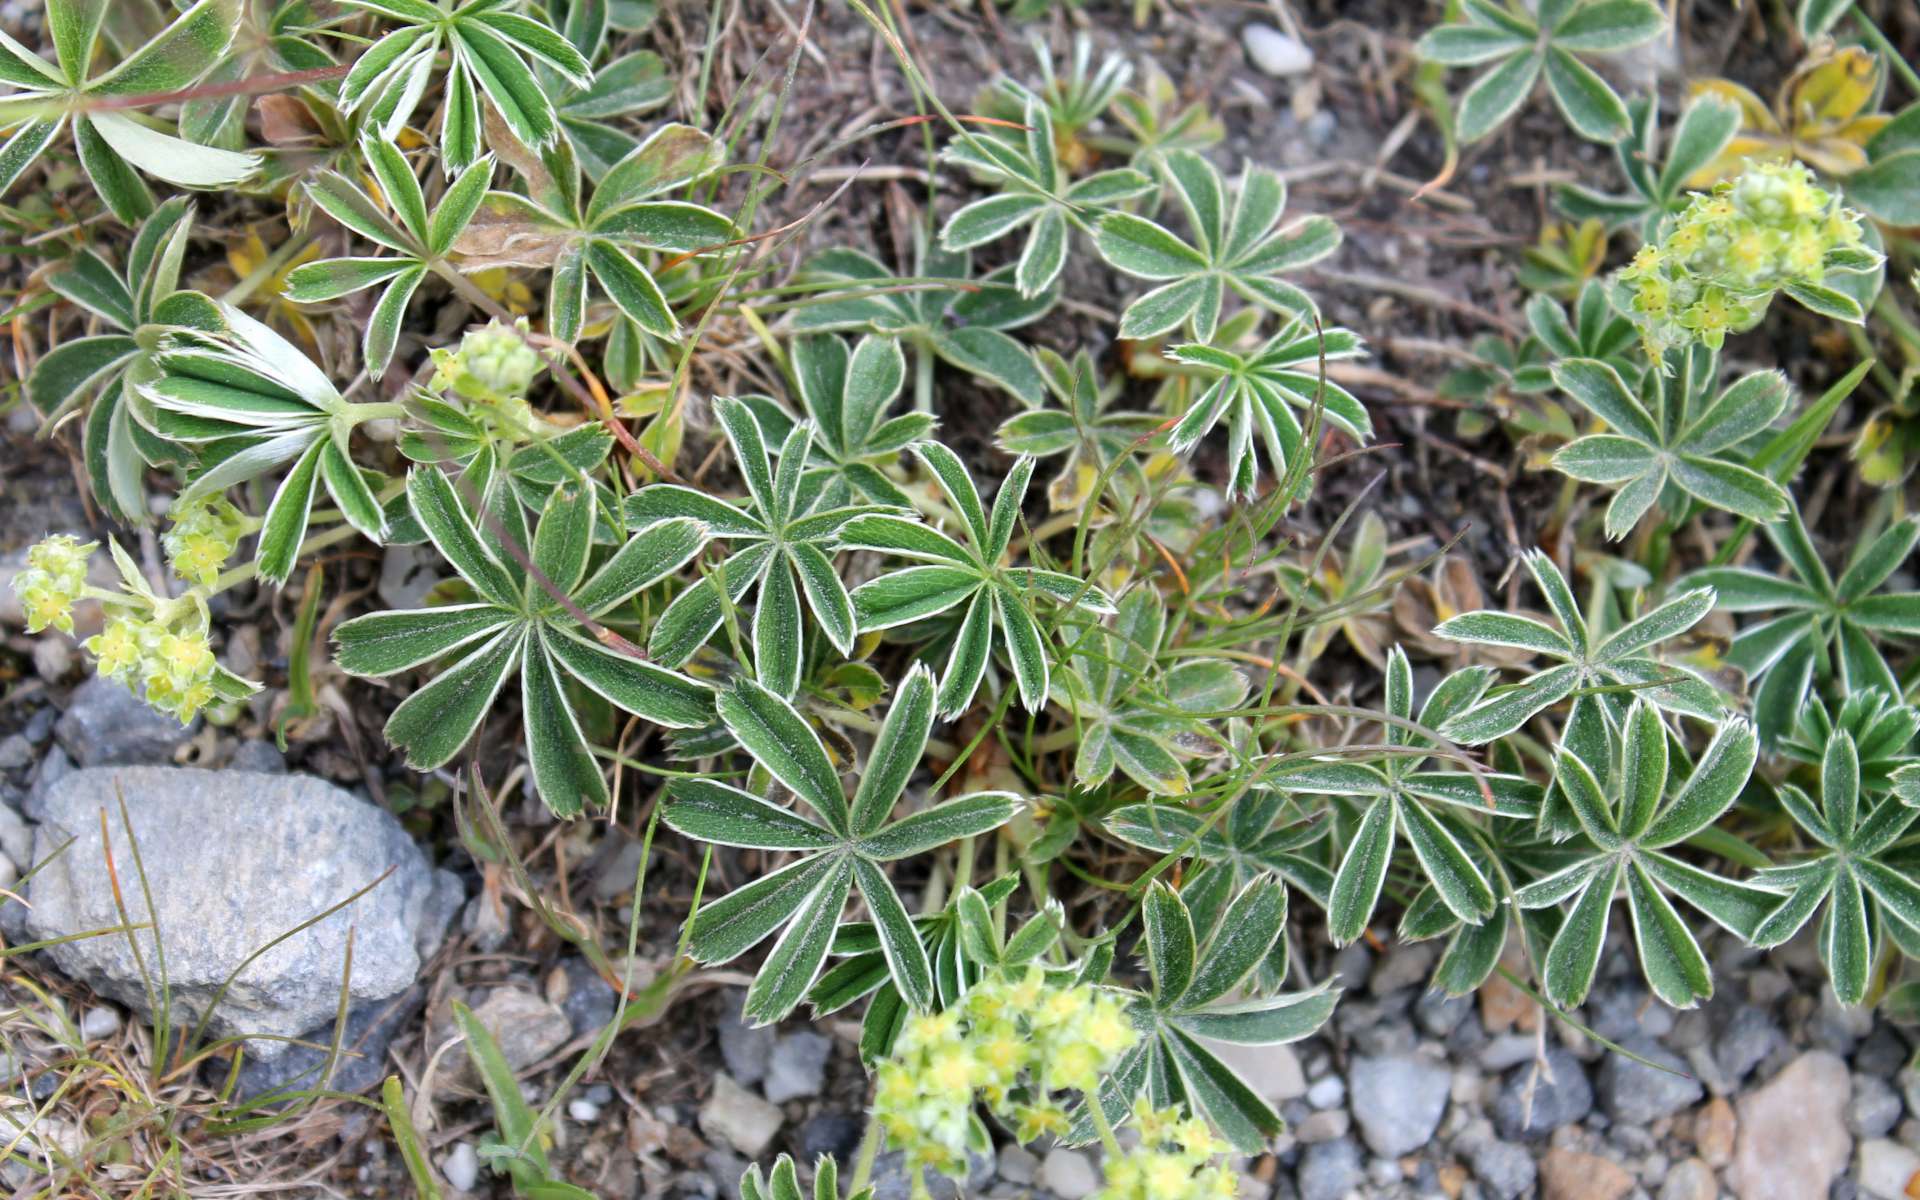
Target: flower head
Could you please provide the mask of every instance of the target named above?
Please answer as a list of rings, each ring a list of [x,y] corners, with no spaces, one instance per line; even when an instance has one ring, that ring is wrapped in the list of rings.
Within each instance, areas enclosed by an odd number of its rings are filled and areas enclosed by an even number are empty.
[[[35,633],[51,626],[69,634],[74,632],[72,609],[85,589],[88,557],[98,543],[81,543],[72,535],[52,535],[28,549],[27,568],[14,576],[13,587],[25,610],[27,632]]]

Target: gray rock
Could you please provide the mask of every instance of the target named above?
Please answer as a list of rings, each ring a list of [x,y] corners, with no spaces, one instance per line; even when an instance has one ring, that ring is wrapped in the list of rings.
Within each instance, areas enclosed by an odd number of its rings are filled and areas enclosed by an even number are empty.
[[[46,796],[59,781],[76,770],[73,761],[63,749],[56,745],[47,750],[36,769],[21,809],[22,813],[30,820],[39,821],[44,819],[44,801]]]
[[[1386,996],[1401,989],[1426,982],[1439,951],[1438,942],[1397,943],[1374,967],[1369,976],[1368,988],[1376,996]]]
[[[287,769],[286,757],[271,743],[258,740],[250,740],[239,743],[228,762],[228,769],[273,774],[284,773]]]
[[[416,986],[401,996],[386,1001],[360,1004],[349,1010],[339,1056],[329,1077],[326,1070],[334,1035],[334,1023],[330,1021],[299,1039],[312,1045],[293,1045],[276,1058],[264,1060],[248,1055],[237,1084],[238,1097],[246,1101],[277,1093],[290,1093],[323,1086],[332,1091],[360,1094],[378,1085],[390,1071],[386,1052],[395,1037],[412,1021],[424,1005],[425,990]]]
[[[757,1084],[765,1077],[769,1061],[776,1042],[776,1033],[771,1027],[749,1027],[742,1019],[744,996],[743,992],[730,995],[726,1009],[717,1025],[720,1049],[728,1071],[735,1080],[746,1086]]]
[[[715,1076],[712,1093],[697,1115],[703,1133],[732,1147],[749,1158],[758,1158],[769,1147],[784,1121],[784,1115],[778,1107],[748,1091],[728,1074]]]
[[[571,1037],[571,1025],[560,1008],[534,992],[518,987],[508,986],[495,989],[472,1010],[475,1018],[493,1036],[507,1065],[517,1073],[547,1057],[566,1043]],[[457,1045],[447,1053],[442,1066],[452,1076],[470,1085],[479,1083],[463,1045]]]
[[[1729,1084],[1738,1085],[1771,1053],[1784,1044],[1785,1038],[1778,1026],[1764,1010],[1750,1005],[1744,1005],[1737,1009],[1713,1041],[1713,1051],[1716,1062]]]
[[[1306,1094],[1306,1101],[1315,1109],[1329,1109],[1338,1106],[1344,1102],[1346,1095],[1346,1085],[1344,1079],[1337,1075],[1330,1074],[1311,1085]]]
[[[34,838],[32,826],[10,805],[0,804],[0,852],[17,868],[23,871],[32,863]]]
[[[586,958],[576,955],[564,961],[561,968],[565,978],[565,993],[557,1000],[561,1009],[566,1015],[576,1038],[597,1033],[613,1020],[617,1010],[619,991],[604,979]]]
[[[21,769],[29,765],[33,758],[33,746],[23,734],[15,733],[0,740],[0,770],[9,771]]]
[[[1557,1129],[1584,1119],[1593,1108],[1594,1094],[1583,1064],[1563,1046],[1549,1046],[1544,1070],[1531,1061],[1510,1069],[1493,1106],[1493,1115],[1501,1137],[1509,1141],[1540,1141]]]
[[[1903,1038],[1890,1026],[1884,1023],[1877,1023],[1873,1032],[1856,1049],[1852,1062],[1853,1070],[1884,1078],[1892,1078],[1907,1062],[1911,1052]]]
[[[1899,1095],[1884,1079],[1856,1072],[1853,1079],[1853,1089],[1847,1112],[1847,1124],[1854,1137],[1862,1139],[1879,1138],[1895,1127],[1903,1116],[1904,1106]]]
[[[1329,1109],[1312,1112],[1294,1126],[1292,1132],[1296,1141],[1303,1145],[1311,1145],[1346,1137],[1352,1126],[1352,1118],[1345,1109]]]
[[[30,882],[26,926],[31,938],[48,939],[119,924],[98,815],[105,810],[123,895],[133,921],[153,923],[163,941],[175,1020],[196,1020],[225,986],[227,990],[208,1027],[215,1036],[302,1035],[337,1012],[349,930],[354,933],[349,1001],[375,1002],[404,992],[440,941],[461,893],[456,877],[434,869],[392,815],[317,778],[164,768],[82,769],[58,781],[43,799],[45,819],[36,833],[36,857],[71,839],[73,843]],[[141,968],[127,936],[82,938],[49,948],[47,955],[61,971],[150,1017]],[[152,913],[128,877],[133,857],[117,804],[123,796],[153,898]],[[261,948],[365,888],[371,888],[344,908],[272,946],[227,985],[229,977]],[[256,1058],[273,1059],[286,1052],[287,1042],[260,1039],[250,1049]],[[145,964],[155,963],[154,929],[138,932]]]
[[[171,763],[175,750],[189,742],[201,724],[198,718],[186,726],[150,707],[121,684],[102,676],[94,676],[75,691],[65,712],[54,727],[58,742],[80,767]]]
[[[1351,1138],[1343,1138],[1310,1146],[1303,1155],[1296,1175],[1301,1200],[1341,1200],[1364,1185],[1366,1178],[1361,1149]]]
[[[1090,1158],[1082,1152],[1064,1147],[1056,1147],[1047,1153],[1041,1164],[1039,1175],[1042,1184],[1062,1200],[1081,1200],[1099,1188],[1099,1176]]]
[[[801,1127],[798,1134],[798,1149],[802,1161],[810,1164],[822,1155],[828,1155],[839,1161],[844,1168],[850,1168],[864,1130],[864,1122],[845,1113],[820,1113],[808,1119]]]
[[[791,1099],[818,1096],[824,1088],[826,1065],[833,1049],[829,1038],[810,1031],[799,1031],[780,1037],[768,1062],[766,1075],[762,1081],[762,1090],[768,1100],[777,1104]]]
[[[120,1029],[122,1020],[119,1010],[111,1005],[97,1005],[88,1009],[81,1017],[78,1023],[78,1030],[83,1041],[90,1042],[110,1037]]]
[[[1655,998],[1637,982],[1632,980],[1608,980],[1596,986],[1586,1005],[1587,1023],[1598,1035],[1609,1040],[1620,1041],[1635,1035],[1662,1038],[1673,1029],[1674,1011]]]
[[[1653,1040],[1638,1036],[1621,1042],[1624,1048],[1656,1065],[1652,1066],[1617,1053],[1607,1054],[1598,1074],[1597,1089],[1600,1102],[1612,1120],[1631,1125],[1643,1125],[1696,1104],[1705,1096],[1701,1083],[1686,1073],[1686,1062]]]
[[[996,1164],[997,1174],[1001,1180],[1019,1186],[1030,1185],[1036,1181],[1040,1165],[1040,1159],[1024,1147],[1014,1142],[1007,1142],[1000,1147]]]
[[[1515,1200],[1533,1189],[1538,1175],[1533,1153],[1521,1146],[1487,1137],[1469,1144],[1466,1150],[1467,1162],[1473,1173],[1491,1195],[1501,1200]]]
[[[1445,1064],[1412,1054],[1389,1057],[1356,1057],[1350,1070],[1351,1108],[1368,1146],[1379,1156],[1395,1158],[1411,1152],[1428,1143],[1441,1120],[1450,1094],[1451,1076]]]
[[[1416,1001],[1413,1012],[1415,1022],[1426,1035],[1447,1040],[1472,1012],[1473,1002],[1469,996],[1454,997],[1437,990],[1429,990],[1422,993]]]

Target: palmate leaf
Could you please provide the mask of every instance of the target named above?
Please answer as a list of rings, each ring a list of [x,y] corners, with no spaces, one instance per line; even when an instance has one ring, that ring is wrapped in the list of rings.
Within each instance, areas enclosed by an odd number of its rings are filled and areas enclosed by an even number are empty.
[[[1003,190],[956,210],[941,229],[940,244],[948,252],[965,251],[1024,229],[1026,238],[1012,281],[1021,296],[1032,300],[1054,283],[1065,263],[1072,231],[1090,231],[1095,220],[1124,201],[1153,190],[1153,180],[1133,168],[1116,168],[1070,183],[1060,159],[1049,109],[1035,97],[1028,98],[1019,135],[968,134],[947,145],[943,158],[988,179]]]
[[[750,680],[740,680],[720,696],[719,714],[726,727],[762,768],[810,809],[810,816],[715,780],[680,780],[671,785],[662,818],[670,827],[697,839],[724,845],[799,852],[803,857],[703,907],[691,919],[689,950],[700,961],[727,962],[781,931],[747,994],[744,1015],[758,1025],[782,1020],[812,990],[835,939],[849,893],[857,888],[868,909],[892,985],[911,1007],[926,1011],[934,1002],[934,975],[921,937],[880,864],[991,831],[1012,818],[1019,800],[1006,792],[981,792],[957,797],[890,821],[923,752],[933,721],[934,682],[924,666],[909,673],[879,730],[862,780],[850,806],[822,741],[788,700]]]
[[[735,544],[733,553],[675,598],[655,623],[648,642],[651,654],[667,666],[680,666],[721,628],[730,607],[756,592],[752,639],[756,678],[783,697],[795,694],[802,678],[804,637],[803,608],[841,655],[851,653],[855,635],[855,608],[831,558],[848,523],[864,515],[890,511],[883,505],[822,506],[825,481],[816,475],[811,486],[805,473],[815,435],[812,424],[793,425],[786,436],[777,471],[752,408],[738,400],[722,397],[714,400],[715,413],[748,485],[750,507],[740,507],[677,484],[657,484],[642,489],[626,499],[624,510],[629,527],[640,528],[659,519],[694,518],[706,522],[714,537]]]
[[[1721,714],[1724,705],[1716,688],[1688,669],[1652,657],[1651,651],[1695,626],[1713,607],[1716,595],[1711,587],[1698,587],[1677,595],[1601,639],[1595,640],[1559,568],[1541,551],[1524,554],[1523,561],[1557,620],[1559,629],[1494,609],[1465,613],[1442,622],[1433,632],[1440,637],[1468,644],[1524,649],[1558,662],[1517,684],[1490,690],[1478,702],[1444,720],[1437,730],[1449,740],[1470,745],[1484,744],[1512,733],[1541,712],[1588,688],[1627,688],[1663,710],[1713,720]],[[1618,715],[1626,706],[1617,692],[1607,692],[1600,701]]]
[[[1723,97],[1707,91],[1690,101],[1670,135],[1664,157],[1660,151],[1659,104],[1657,92],[1633,99],[1628,106],[1632,130],[1615,144],[1615,157],[1631,189],[1624,195],[1609,195],[1578,184],[1562,185],[1555,194],[1561,211],[1578,220],[1599,219],[1611,227],[1632,226],[1645,242],[1656,242],[1659,223],[1686,207],[1688,181],[1720,157],[1741,127],[1741,110]]]
[[[1488,66],[1459,98],[1454,126],[1462,143],[1481,141],[1503,125],[1532,93],[1543,74],[1557,107],[1576,132],[1592,141],[1614,142],[1629,135],[1630,119],[1626,104],[1582,58],[1589,54],[1623,51],[1659,36],[1667,25],[1663,12],[1652,0],[1565,0],[1541,6],[1537,16],[1525,6],[1500,0],[1469,0],[1463,5],[1462,19],[1430,30],[1415,47],[1425,61],[1451,67]]]
[[[0,100],[10,132],[0,144],[0,196],[4,195],[64,130],[71,130],[82,167],[99,198],[122,224],[134,225],[154,212],[154,200],[143,173],[186,188],[217,188],[237,183],[256,172],[258,155],[195,144],[159,128],[128,110],[97,107],[91,101],[185,90],[212,69],[232,44],[242,0],[200,0],[113,65],[93,71],[107,6],[87,0],[52,0],[48,7],[57,61],[52,64],[10,38],[0,43],[0,81],[8,90]]]
[[[428,273],[443,268],[456,241],[474,217],[493,177],[493,157],[478,157],[453,180],[431,213],[412,168],[394,144],[371,135],[362,139],[361,152],[379,186],[388,211],[348,177],[325,171],[308,180],[305,187],[314,202],[349,230],[396,254],[379,256],[327,259],[302,264],[287,273],[287,298],[300,303],[318,303],[376,287],[383,289],[362,337],[363,359],[370,377],[379,380],[390,363],[409,302]]]
[[[1780,786],[1780,802],[1811,843],[1808,853],[1782,865],[1763,869],[1752,879],[1755,885],[1787,897],[1756,931],[1751,941],[1764,948],[1780,945],[1797,933],[1816,912],[1821,912],[1819,947],[1836,995],[1843,1004],[1858,1005],[1868,998],[1881,938],[1890,936],[1903,947],[1920,947],[1920,883],[1916,883],[1910,864],[1896,861],[1892,850],[1920,816],[1920,810],[1891,792],[1889,783],[1870,789],[1863,778],[1860,748],[1847,728],[1833,729],[1822,748],[1818,774],[1818,804],[1792,783]]]
[[[1048,404],[1017,413],[1001,424],[997,437],[1001,449],[1010,454],[1043,458],[1065,456],[1058,473],[1047,489],[1051,509],[1070,512],[1091,501],[1094,486],[1105,476],[1123,496],[1145,492],[1148,480],[1143,467],[1132,451],[1150,436],[1161,420],[1151,412],[1117,411],[1113,406],[1124,390],[1119,380],[1102,381],[1091,354],[1082,348],[1070,362],[1048,347],[1036,347],[1033,354],[1044,380]]]
[[[337,664],[351,674],[380,677],[439,662],[448,664],[396,708],[386,726],[388,740],[406,752],[408,764],[423,771],[446,764],[467,744],[516,670],[520,675],[523,727],[535,788],[553,813],[568,818],[607,804],[608,790],[580,726],[578,689],[667,728],[701,728],[713,720],[713,696],[707,686],[650,662],[606,632],[601,622],[637,593],[684,566],[707,540],[708,528],[693,519],[664,520],[636,531],[590,571],[596,515],[592,492],[572,486],[553,489],[529,541],[517,502],[508,498],[504,507],[479,497],[479,524],[445,473],[425,466],[408,475],[407,496],[412,517],[478,598],[476,603],[449,608],[378,612],[343,622],[334,632]]]
[[[343,110],[365,115],[381,138],[391,143],[411,120],[432,74],[444,56],[446,108],[440,131],[441,164],[450,179],[481,158],[484,99],[521,144],[536,150],[551,146],[559,134],[559,117],[532,68],[539,62],[578,89],[592,86],[592,67],[571,42],[542,21],[521,12],[507,0],[470,0],[456,5],[450,0],[345,0],[350,7],[380,16],[391,28],[360,55],[338,89]]]
[[[1141,945],[1151,983],[1144,990],[1123,989],[1131,1017],[1143,1037],[1111,1070],[1098,1098],[1110,1121],[1120,1121],[1141,1095],[1156,1109],[1184,1104],[1203,1116],[1241,1152],[1254,1153],[1285,1124],[1255,1089],[1209,1047],[1210,1041],[1252,1046],[1282,1044],[1309,1036],[1329,1019],[1339,994],[1326,983],[1312,990],[1247,999],[1229,998],[1270,956],[1286,922],[1286,894],[1277,880],[1262,876],[1234,894],[1210,936],[1202,936],[1183,897],[1159,881],[1150,886],[1141,909],[1144,930]],[[1077,1140],[1092,1139],[1092,1118],[1083,1113],[1074,1131]]]
[[[1644,977],[1655,994],[1674,1007],[1689,1007],[1712,996],[1712,979],[1704,953],[1668,898],[1674,896],[1743,939],[1749,939],[1779,901],[1764,891],[1720,877],[1673,857],[1670,848],[1700,832],[1725,812],[1746,785],[1759,752],[1757,738],[1745,719],[1735,718],[1721,724],[1689,774],[1669,745],[1670,735],[1653,704],[1636,699],[1618,728],[1608,722],[1604,762],[1562,746],[1556,756],[1556,780],[1591,847],[1586,856],[1520,889],[1514,900],[1524,910],[1567,905],[1566,917],[1546,952],[1543,982],[1546,993],[1558,1005],[1571,1008],[1585,1001],[1597,968],[1616,894],[1624,888]]]
[[[1643,376],[1642,396],[1636,396],[1614,368],[1596,359],[1574,358],[1554,364],[1554,382],[1609,428],[1607,432],[1586,435],[1557,451],[1553,464],[1573,479],[1617,488],[1604,520],[1611,539],[1622,540],[1656,502],[1664,500],[1670,520],[1681,520],[1696,502],[1765,524],[1781,517],[1791,503],[1784,487],[1748,465],[1750,443],[1783,413],[1791,400],[1787,380],[1777,371],[1746,374],[1710,400],[1704,391],[1712,382],[1712,355],[1703,349],[1683,355],[1706,362],[1684,361],[1670,374],[1652,370]]]
[[[993,924],[992,909],[1007,902],[1019,885],[1019,876],[1009,873],[977,889],[961,887],[941,911],[911,918],[933,971],[934,1009],[952,1008],[985,974],[1033,963],[1054,944],[1064,926],[1064,913],[1057,902],[1050,902],[1002,940]],[[828,1016],[868,997],[873,997],[863,1018],[860,1050],[863,1060],[872,1063],[888,1054],[906,1016],[911,1012],[891,976],[878,927],[869,922],[844,922],[836,933],[829,955],[840,960],[823,972],[807,996],[816,1018]],[[1042,966],[1050,980],[1062,985],[1075,981],[1079,966]]]
[[[187,446],[198,453],[198,465],[175,502],[186,505],[286,466],[290,467],[267,507],[255,551],[260,578],[279,585],[289,576],[306,532],[314,499],[323,489],[346,521],[375,542],[383,538],[387,524],[368,477],[348,456],[348,443],[355,426],[372,417],[393,415],[391,406],[354,404],[345,400],[325,374],[298,349],[263,324],[232,307],[188,292],[174,298],[193,297],[207,327],[169,326],[154,333],[148,371],[127,396],[132,416],[161,442]]]
[[[1248,163],[1228,209],[1228,186],[1212,163],[1191,150],[1176,150],[1166,155],[1164,172],[1187,218],[1192,241],[1182,239],[1151,219],[1117,211],[1100,218],[1094,241],[1104,260],[1127,275],[1165,283],[1132,301],[1122,315],[1118,336],[1138,340],[1160,336],[1182,325],[1194,340],[1206,343],[1214,338],[1227,288],[1248,302],[1285,315],[1303,315],[1316,311],[1310,296],[1278,277],[1328,256],[1340,245],[1340,229],[1327,216],[1310,216],[1280,227],[1287,196],[1285,183],[1273,172]]]
[[[643,336],[673,341],[680,335],[679,323],[649,256],[658,251],[685,259],[715,254],[737,234],[733,221],[711,207],[667,197],[710,175],[725,162],[725,147],[706,133],[685,124],[671,123],[659,127],[622,159],[608,167],[589,196],[583,189],[580,164],[567,141],[556,142],[541,158],[546,173],[528,196],[502,191],[487,192],[475,225],[509,242],[522,237],[557,249],[539,264],[552,267],[546,313],[551,334],[568,342],[581,337],[594,288],[612,303],[621,321]]]
[[[791,361],[801,417],[813,425],[814,435],[802,485],[810,493],[819,492],[819,507],[832,509],[860,502],[910,508],[910,498],[882,471],[897,462],[905,448],[930,436],[936,423],[930,414],[885,415],[898,397],[906,376],[905,358],[897,341],[869,334],[851,348],[838,336],[797,338],[791,345]],[[741,397],[752,407],[769,446],[780,447],[798,421],[791,412],[768,397]]]
[[[144,352],[133,332],[156,321],[158,307],[175,292],[193,226],[194,206],[187,197],[166,200],[139,226],[122,266],[116,268],[91,249],[79,251],[66,267],[50,272],[46,283],[55,293],[91,314],[115,332],[69,340],[42,356],[25,382],[25,396],[46,422],[56,421],[70,411],[85,410],[83,453],[93,497],[104,510],[126,522],[145,518],[146,512],[144,469],[154,463],[142,449],[140,435],[147,433],[131,420],[125,402],[125,378]]]
[[[1319,851],[1329,832],[1329,822],[1310,819],[1292,796],[1277,789],[1253,789],[1232,802],[1222,817],[1158,801],[1127,805],[1112,811],[1103,823],[1107,832],[1123,841],[1157,853],[1183,855],[1200,865],[1185,876],[1180,894],[1203,941],[1213,932],[1232,898],[1259,877],[1276,876],[1323,908],[1330,903],[1333,876]],[[1252,980],[1255,991],[1268,994],[1281,987],[1286,977],[1287,947],[1282,938]]]
[[[1246,353],[1196,343],[1172,347],[1166,355],[1208,381],[1167,437],[1174,453],[1186,453],[1224,419],[1228,426],[1229,498],[1252,495],[1259,477],[1259,446],[1264,446],[1270,469],[1284,479],[1310,451],[1299,416],[1319,411],[1327,422],[1362,441],[1373,434],[1366,410],[1343,386],[1322,377],[1322,363],[1359,357],[1363,352],[1360,338],[1343,327],[1319,331],[1295,317],[1257,350]]]
[[[1397,843],[1410,848],[1418,870],[1448,910],[1465,923],[1479,924],[1495,912],[1495,890],[1468,850],[1472,838],[1463,838],[1457,828],[1469,811],[1496,817],[1537,818],[1543,789],[1521,776],[1495,772],[1471,773],[1448,761],[1429,768],[1427,756],[1395,753],[1374,766],[1332,759],[1282,769],[1270,782],[1281,791],[1344,797],[1357,809],[1357,821],[1332,882],[1328,907],[1329,933],[1337,945],[1349,943],[1364,934],[1383,890]],[[1417,724],[1432,729],[1476,704],[1495,678],[1491,668],[1469,667],[1442,680],[1421,708]],[[1398,645],[1388,652],[1385,715],[1403,722],[1413,719],[1411,666]],[[1439,750],[1438,745],[1400,724],[1387,725],[1388,743],[1413,749]]]
[[[857,515],[838,530],[842,546],[888,553],[920,564],[886,573],[854,589],[852,599],[857,627],[863,633],[898,628],[959,608],[964,610],[947,651],[937,696],[940,714],[950,720],[969,709],[989,666],[996,640],[1006,649],[1023,707],[1037,712],[1049,697],[1051,654],[1034,614],[1037,599],[1097,613],[1112,612],[1112,602],[1101,589],[1068,575],[1036,568],[1003,565],[1035,465],[1032,458],[1019,459],[998,489],[990,518],[971,476],[956,454],[939,442],[919,442],[913,449],[961,519],[964,542],[917,522],[892,514]]]
[[[1165,602],[1151,587],[1140,587],[1121,598],[1110,624],[1069,628],[1067,640],[1074,650],[1063,670],[1056,671],[1050,679],[1054,700],[1072,714],[1082,737],[1075,761],[1075,780],[1088,787],[1104,782],[1118,770],[1155,795],[1178,795],[1189,791],[1190,779],[1184,760],[1219,750],[1225,742],[1208,738],[1209,719],[1237,708],[1246,697],[1249,682],[1227,661],[1193,657],[1163,669],[1160,659],[1167,626]]]
[[[1910,516],[1895,522],[1875,537],[1857,542],[1852,560],[1837,580],[1830,574],[1805,527],[1797,506],[1790,506],[1783,519],[1766,527],[1766,535],[1791,573],[1786,578],[1750,568],[1711,568],[1696,572],[1682,582],[1714,588],[1720,608],[1733,613],[1767,613],[1769,618],[1740,629],[1725,657],[1755,680],[1754,713],[1764,741],[1770,743],[1790,728],[1815,679],[1838,681],[1840,692],[1850,695],[1870,690],[1899,695],[1900,685],[1877,645],[1879,638],[1920,633],[1920,592],[1883,593],[1878,591],[1920,543],[1920,521]]]
[[[973,279],[970,253],[943,250],[923,240],[917,242],[911,281],[899,279],[876,259],[847,246],[827,250],[806,262],[798,282],[830,288],[790,314],[797,332],[870,332],[908,344],[918,356],[930,356],[1013,394],[1031,406],[1043,402],[1044,383],[1025,347],[1005,332],[1039,320],[1057,304],[1060,288],[1057,280],[1029,299],[1014,288],[1012,264]]]

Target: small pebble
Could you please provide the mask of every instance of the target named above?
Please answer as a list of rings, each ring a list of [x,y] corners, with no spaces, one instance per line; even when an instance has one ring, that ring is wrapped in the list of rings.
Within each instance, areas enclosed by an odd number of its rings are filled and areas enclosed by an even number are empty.
[[[476,1151],[471,1144],[463,1141],[455,1144],[441,1163],[441,1171],[448,1184],[456,1190],[464,1192],[472,1191],[478,1182],[480,1165]]]
[[[1264,74],[1277,78],[1283,78],[1303,74],[1314,66],[1314,55],[1312,50],[1294,37],[1265,24],[1255,23],[1249,25],[1243,30],[1242,39],[1248,55],[1254,66]]]

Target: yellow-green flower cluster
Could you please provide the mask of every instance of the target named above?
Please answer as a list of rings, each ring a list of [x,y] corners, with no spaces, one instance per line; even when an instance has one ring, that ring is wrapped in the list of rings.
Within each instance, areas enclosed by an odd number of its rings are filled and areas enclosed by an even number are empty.
[[[958,1006],[941,1013],[909,1017],[895,1043],[893,1053],[877,1070],[875,1118],[891,1145],[903,1151],[918,1190],[923,1168],[964,1179],[969,1148],[976,1145],[974,1105],[982,1101],[1013,1128],[1020,1141],[1067,1133],[1071,1125],[1067,1105],[1096,1090],[1105,1072],[1139,1037],[1119,998],[1088,985],[1061,986],[1049,983],[1037,966],[1017,977],[991,976],[975,986]]]
[[[1123,1157],[1108,1160],[1104,1166],[1104,1184],[1093,1200],[1232,1200],[1238,1193],[1239,1180],[1225,1161],[1231,1148],[1205,1120],[1173,1108],[1155,1111],[1143,1098],[1135,1104],[1135,1125],[1141,1138],[1137,1146]]]
[[[74,631],[72,609],[85,590],[88,558],[98,543],[82,543],[69,534],[46,537],[28,550],[27,568],[14,575],[13,587],[23,606],[27,631],[33,634],[50,627],[72,635]]]
[[[98,673],[119,680],[156,709],[186,723],[216,699],[213,682],[217,662],[209,644],[208,618],[203,608],[190,605],[172,619],[153,611],[111,615],[100,633],[86,640],[82,646],[95,657]]]
[[[529,326],[523,317],[514,328],[495,322],[467,332],[456,350],[438,349],[430,354],[436,371],[429,386],[436,394],[451,393],[474,403],[475,415],[497,427],[498,432],[523,439],[531,428],[532,412],[525,398],[544,363],[526,339]]]
[[[1641,331],[1649,356],[1658,362],[1665,351],[1697,340],[1717,350],[1727,333],[1743,331],[1760,321],[1774,293],[1792,284],[1820,285],[1830,251],[1863,248],[1860,214],[1842,206],[1838,196],[1818,186],[1811,171],[1799,162],[1750,164],[1742,175],[1695,195],[1657,243],[1644,246],[1618,277],[1630,314]]]
[[[223,497],[214,496],[183,506],[176,506],[172,512],[173,523],[161,540],[173,571],[191,584],[212,586],[246,530],[246,519],[232,503]]]

